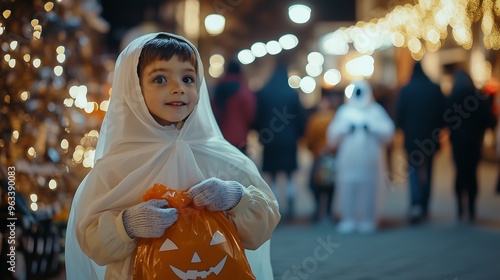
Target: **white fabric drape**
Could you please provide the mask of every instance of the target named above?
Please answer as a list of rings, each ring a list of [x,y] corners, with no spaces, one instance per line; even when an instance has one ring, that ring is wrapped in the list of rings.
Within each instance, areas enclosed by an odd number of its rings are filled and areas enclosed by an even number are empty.
[[[186,41],[196,52],[198,65],[197,74],[197,85],[199,89],[199,102],[180,130],[173,125],[165,127],[158,124],[149,113],[142,95],[136,70],[141,49],[148,40],[153,38],[158,34],[149,34],[136,39],[126,47],[117,59],[114,75],[112,93],[108,109],[102,125],[96,150],[94,167],[82,182],[75,195],[68,224],[66,244],[66,263],[69,279],[104,279],[105,267],[95,263],[107,262],[106,279],[127,279],[133,264],[133,255],[123,259],[121,256],[136,244],[131,240],[116,248],[91,248],[85,237],[93,226],[111,228],[102,238],[103,240],[128,239],[120,229],[121,212],[125,209],[141,202],[143,194],[155,183],[161,183],[170,188],[183,190],[209,177],[238,181],[247,187],[246,193],[257,199],[249,203],[253,209],[239,210],[238,215],[228,216],[237,227],[245,247],[263,246],[254,251],[247,251],[248,259],[257,279],[272,279],[272,271],[269,256],[270,252],[269,237],[279,219],[277,201],[268,186],[262,178],[254,163],[224,139],[217,125],[210,106],[207,87],[203,78],[203,66],[197,50],[190,42],[179,36],[170,34],[166,35]],[[264,213],[264,226],[268,228],[262,233],[262,229],[249,229],[251,225],[244,219],[255,219]],[[92,260],[84,253],[85,249],[97,252],[97,256],[116,256],[117,260]],[[247,235],[253,230],[252,236]]]

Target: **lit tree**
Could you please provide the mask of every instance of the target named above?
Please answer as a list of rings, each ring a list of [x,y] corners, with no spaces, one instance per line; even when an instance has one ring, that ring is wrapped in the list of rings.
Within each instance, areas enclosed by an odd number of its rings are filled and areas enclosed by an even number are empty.
[[[0,163],[3,170],[10,166],[16,167],[16,190],[27,197],[31,210],[50,215],[62,211],[66,213],[77,185],[92,165],[94,148],[97,138],[97,129],[102,119],[105,104],[99,103],[107,93],[104,87],[107,70],[100,41],[109,28],[108,24],[100,17],[100,6],[96,0],[55,0],[51,1],[33,0],[11,0],[0,3],[0,100],[0,108],[1,116]]]
[[[1,277],[24,279],[34,276],[44,276],[58,270],[63,237],[55,231],[54,222],[58,222],[64,229],[72,198],[78,185],[93,164],[93,154],[97,138],[97,130],[106,109],[107,95],[106,80],[112,66],[106,58],[101,44],[102,38],[109,28],[108,23],[99,17],[101,10],[98,0],[10,0],[0,3],[0,168],[4,179],[7,168],[15,169],[16,204],[15,215],[23,217],[18,224],[23,233],[16,237],[18,250],[18,266],[15,275],[1,275]],[[3,184],[0,206],[5,207],[7,193]],[[45,248],[51,243],[53,248],[49,253],[41,252],[38,248]],[[2,269],[2,273],[7,273],[8,269]]]

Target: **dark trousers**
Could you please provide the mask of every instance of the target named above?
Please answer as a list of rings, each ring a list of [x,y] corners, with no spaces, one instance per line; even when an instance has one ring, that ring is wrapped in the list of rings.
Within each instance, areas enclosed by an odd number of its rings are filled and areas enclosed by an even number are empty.
[[[468,160],[455,160],[456,169],[455,190],[456,197],[457,203],[457,213],[459,219],[463,218],[464,210],[464,204],[467,203],[468,207],[468,212],[470,220],[474,220],[476,215],[476,200],[478,191],[477,174],[477,170],[479,161],[476,159],[470,159]]]
[[[421,211],[422,217],[427,217],[429,210],[429,205],[431,190],[432,171],[433,161],[433,155],[431,156],[422,157],[420,161],[409,161],[409,171],[410,197],[410,201],[411,207],[419,207]]]
[[[333,209],[332,209],[335,186],[334,185],[328,186],[322,186],[317,183],[315,179],[314,172],[316,169],[316,165],[318,164],[318,160],[315,160],[312,168],[310,174],[309,181],[309,185],[314,197],[315,204],[315,208],[313,216],[313,221],[318,221],[321,217],[322,214],[321,211],[324,204],[322,200],[325,196],[326,202],[326,214],[328,218],[333,218]]]

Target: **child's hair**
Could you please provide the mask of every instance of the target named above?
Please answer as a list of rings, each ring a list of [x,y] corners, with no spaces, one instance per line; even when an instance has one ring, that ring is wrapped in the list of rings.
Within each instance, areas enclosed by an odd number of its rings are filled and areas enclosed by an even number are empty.
[[[183,62],[187,61],[192,63],[197,71],[197,61],[196,54],[192,47],[187,43],[183,41],[165,34],[158,34],[156,37],[148,41],[144,46],[141,51],[139,58],[137,69],[137,73],[140,78],[142,72],[147,65],[156,60],[170,60],[175,54]]]

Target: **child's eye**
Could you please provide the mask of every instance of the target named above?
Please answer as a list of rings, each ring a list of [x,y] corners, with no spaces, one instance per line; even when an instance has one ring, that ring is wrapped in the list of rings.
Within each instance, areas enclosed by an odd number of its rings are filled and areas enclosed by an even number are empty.
[[[160,83],[158,84],[164,83],[166,82],[166,78],[162,76],[158,76],[154,78],[153,81],[155,83]]]
[[[183,78],[183,82],[190,84],[195,82],[195,79],[194,78],[190,76],[187,76]]]

